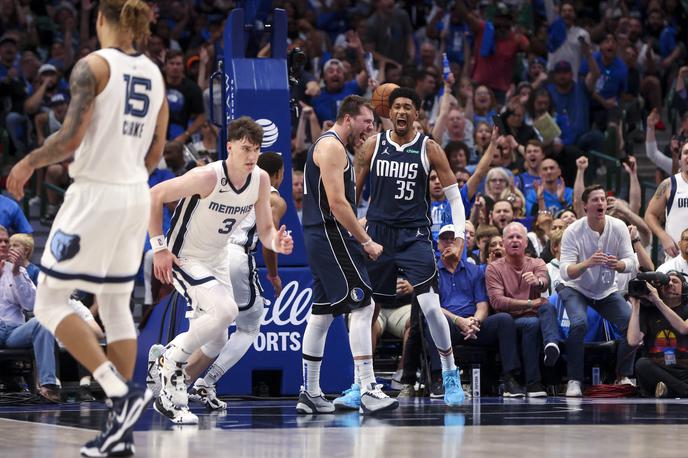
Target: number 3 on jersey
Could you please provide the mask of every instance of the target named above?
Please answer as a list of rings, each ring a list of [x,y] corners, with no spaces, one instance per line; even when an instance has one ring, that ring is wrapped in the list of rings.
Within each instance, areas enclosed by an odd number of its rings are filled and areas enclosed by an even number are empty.
[[[219,229],[217,233],[224,234],[229,234],[232,230],[233,227],[236,222],[236,220],[231,218],[229,218],[222,221],[222,222],[225,226]]]
[[[403,180],[396,180],[397,186],[398,184],[397,192],[394,197],[397,200],[401,199],[406,200],[413,200],[415,193],[414,186],[415,188],[415,182],[411,181]]]
[[[151,89],[151,80],[146,78],[138,77],[125,74],[124,79],[126,88],[125,93],[125,107],[124,114],[139,117],[145,117],[148,111],[150,103],[148,93]]]

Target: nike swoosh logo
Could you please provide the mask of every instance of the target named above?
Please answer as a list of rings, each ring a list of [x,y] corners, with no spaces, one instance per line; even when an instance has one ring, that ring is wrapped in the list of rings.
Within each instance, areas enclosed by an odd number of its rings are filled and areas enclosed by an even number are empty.
[[[230,191],[227,189],[221,189],[217,192],[221,193],[225,193]]]

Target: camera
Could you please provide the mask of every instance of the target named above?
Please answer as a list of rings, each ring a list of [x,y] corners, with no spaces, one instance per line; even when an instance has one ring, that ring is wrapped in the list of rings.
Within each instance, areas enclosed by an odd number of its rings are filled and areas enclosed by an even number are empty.
[[[628,288],[628,292],[629,296],[639,298],[651,293],[646,283],[648,282],[652,283],[654,287],[657,287],[668,284],[670,281],[669,276],[661,272],[640,272],[633,280],[629,281]]]

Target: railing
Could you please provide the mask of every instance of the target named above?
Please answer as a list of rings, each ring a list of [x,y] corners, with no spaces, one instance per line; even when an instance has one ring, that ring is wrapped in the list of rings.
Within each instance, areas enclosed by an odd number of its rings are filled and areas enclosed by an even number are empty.
[[[588,177],[592,179],[591,181],[602,185],[608,190],[621,190],[622,172],[621,162],[615,157],[596,151],[589,151],[587,155],[589,160]],[[600,179],[606,181],[601,184]]]

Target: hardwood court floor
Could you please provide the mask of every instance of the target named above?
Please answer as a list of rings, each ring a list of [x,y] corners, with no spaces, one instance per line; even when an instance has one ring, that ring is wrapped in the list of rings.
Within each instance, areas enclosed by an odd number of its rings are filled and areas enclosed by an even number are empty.
[[[441,402],[422,399],[403,403],[397,411],[374,417],[364,417],[355,412],[320,416],[296,416],[293,401],[232,401],[227,413],[207,413],[201,408],[192,409],[201,417],[199,426],[175,427],[151,409],[147,409],[135,429],[136,457],[195,458],[238,456],[253,457],[459,457],[624,457],[628,458],[687,457],[688,449],[680,444],[688,432],[688,400],[615,400],[588,399],[571,402],[561,398],[542,400],[504,400],[496,398],[483,398],[475,402],[468,400],[462,408],[447,410]],[[0,407],[0,457],[63,457],[78,456],[79,447],[94,436],[103,416],[104,406],[98,403],[51,406]]]

